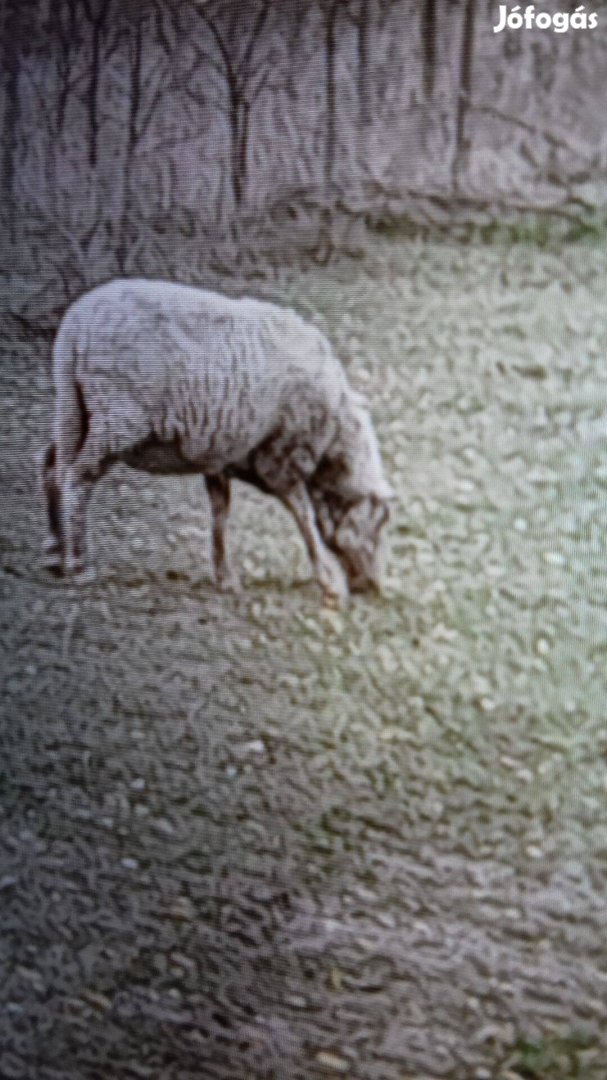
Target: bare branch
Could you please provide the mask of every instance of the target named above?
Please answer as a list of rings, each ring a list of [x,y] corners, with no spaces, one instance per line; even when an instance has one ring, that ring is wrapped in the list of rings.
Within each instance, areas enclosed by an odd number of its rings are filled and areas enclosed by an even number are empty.
[[[554,147],[569,151],[585,163],[589,164],[588,158],[576,147],[568,141],[538,126],[522,120],[493,106],[474,104],[470,101],[469,108],[473,111],[483,114],[490,115],[521,128],[534,136],[539,136]]]
[[[197,10],[198,15],[208,28],[213,36],[214,39],[225,64],[225,69],[228,79],[232,82],[237,82],[237,76],[229,50],[212,18],[203,10]]]
[[[243,76],[246,80],[248,74],[249,68],[256,42],[260,35],[267,20],[269,12],[270,0],[264,0],[252,29],[240,66]]]

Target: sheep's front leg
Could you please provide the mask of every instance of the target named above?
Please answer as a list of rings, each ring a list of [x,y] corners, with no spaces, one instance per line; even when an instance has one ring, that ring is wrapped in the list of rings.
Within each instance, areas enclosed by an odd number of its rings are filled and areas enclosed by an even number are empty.
[[[205,476],[212,517],[212,558],[216,583],[223,588],[229,584],[235,586],[236,584],[228,574],[226,551],[225,534],[230,505],[230,480],[222,475]]]
[[[340,602],[344,600],[348,592],[345,575],[337,559],[328,549],[321,538],[317,525],[313,506],[304,482],[300,480],[288,493],[281,495],[282,500],[293,515],[299,527],[306,545],[316,576],[322,589],[325,601]]]

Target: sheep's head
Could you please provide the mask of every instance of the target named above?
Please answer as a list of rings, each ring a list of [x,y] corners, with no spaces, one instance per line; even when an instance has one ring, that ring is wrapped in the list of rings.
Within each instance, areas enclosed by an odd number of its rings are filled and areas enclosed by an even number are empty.
[[[319,529],[326,544],[338,557],[346,573],[350,590],[354,592],[380,591],[380,560],[381,534],[389,516],[389,503],[395,497],[387,487],[383,491],[350,498],[331,493],[318,491],[312,493]]]

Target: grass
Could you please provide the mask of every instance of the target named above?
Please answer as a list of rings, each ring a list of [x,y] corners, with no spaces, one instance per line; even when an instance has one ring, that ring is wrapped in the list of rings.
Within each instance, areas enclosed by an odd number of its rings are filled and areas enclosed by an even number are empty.
[[[584,1032],[572,1031],[569,1035],[548,1037],[538,1041],[521,1040],[517,1045],[509,1065],[522,1080],[600,1080],[601,1074],[593,1064],[585,1064],[585,1058],[593,1042]]]
[[[329,333],[354,385],[367,395],[397,502],[387,539],[384,597],[357,600],[341,613],[322,613],[301,542],[288,515],[269,500],[238,486],[229,531],[231,558],[244,579],[241,595],[218,595],[208,580],[208,516],[199,484],[116,473],[101,486],[90,509],[98,583],[83,592],[49,581],[35,569],[40,525],[30,466],[51,414],[48,354],[21,340],[3,369],[8,420],[1,433],[0,476],[6,494],[0,532],[4,693],[12,722],[2,728],[2,762],[22,798],[10,806],[18,854],[21,826],[39,822],[47,843],[78,843],[75,874],[88,873],[94,933],[103,941],[101,910],[111,911],[118,885],[130,902],[115,923],[117,959],[100,959],[108,980],[129,989],[122,977],[137,933],[163,940],[166,895],[225,896],[244,924],[257,911],[250,882],[287,894],[298,917],[268,930],[269,989],[237,980],[235,995],[251,1016],[278,1014],[298,1036],[288,1061],[310,1075],[304,1047],[315,1044],[314,1010],[329,1017],[331,1043],[357,1041],[361,1076],[383,1057],[386,1075],[448,1075],[453,1061],[498,1068],[510,1052],[510,1072],[526,1080],[594,1080],[592,1054],[605,1040],[602,1012],[606,862],[607,537],[607,249],[599,239],[546,245],[496,231],[481,242],[375,236],[363,259],[265,274],[264,292],[299,309]],[[260,959],[249,939],[217,935],[211,981],[242,952],[238,975]],[[300,953],[311,973],[312,1020],[290,1013],[281,990],[301,991]],[[376,1006],[355,989],[364,969],[391,956]],[[42,904],[31,890],[18,896],[14,934],[39,926]],[[323,996],[325,975],[334,966],[353,989],[341,1014]],[[102,1026],[95,1032],[108,1062],[126,1061],[123,1043]],[[81,877],[55,916],[78,927]],[[59,874],[52,861],[37,868],[42,898],[55,890]],[[59,1020],[52,1045],[63,1058],[73,1051],[72,1030]],[[561,1027],[571,1035],[544,1035],[543,999]],[[125,877],[121,859],[138,858],[150,880]],[[259,1075],[245,1057],[223,1075]],[[203,925],[191,924],[194,945],[206,956]],[[172,930],[181,953],[191,948],[185,929]],[[152,826],[168,820],[176,830],[172,839]],[[78,973],[69,968],[67,982],[79,994]],[[391,1035],[383,1030],[389,1013],[398,1019]]]

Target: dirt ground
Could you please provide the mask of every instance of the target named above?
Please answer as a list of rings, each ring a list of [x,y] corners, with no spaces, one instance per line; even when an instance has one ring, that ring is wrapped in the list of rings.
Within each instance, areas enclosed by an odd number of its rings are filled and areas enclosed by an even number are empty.
[[[383,238],[373,242],[365,259],[267,276],[262,288],[323,325],[372,408],[389,477],[400,495],[386,546],[386,585],[382,600],[356,600],[343,612],[322,611],[295,526],[273,502],[238,486],[228,540],[242,592],[219,595],[210,583],[207,509],[199,481],[145,478],[121,468],[101,484],[90,513],[97,582],[82,588],[49,579],[38,565],[42,523],[34,486],[34,455],[48,435],[52,405],[49,346],[3,327],[0,378],[0,615],[2,719],[0,725],[0,1077],[4,1080],[315,1080],[332,1076],[356,1080],[601,1080],[607,1073],[607,730],[606,726],[607,580],[604,567],[607,518],[607,250],[589,242],[544,251],[525,243],[464,244]]]

